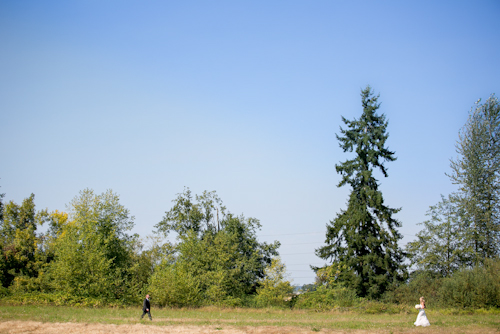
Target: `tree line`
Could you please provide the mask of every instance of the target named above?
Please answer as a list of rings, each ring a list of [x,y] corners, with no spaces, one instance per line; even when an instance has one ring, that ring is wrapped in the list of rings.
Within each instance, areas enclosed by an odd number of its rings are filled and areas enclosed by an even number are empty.
[[[0,202],[1,225],[0,232],[0,276],[3,295],[26,293],[40,294],[72,303],[127,304],[137,302],[145,292],[153,295],[156,304],[175,306],[228,305],[242,305],[248,295],[256,295],[255,303],[265,303],[258,294],[269,294],[275,287],[268,284],[266,272],[273,270],[281,265],[277,258],[279,242],[268,243],[257,241],[256,232],[262,227],[256,218],[235,215],[228,211],[214,191],[193,196],[188,188],[176,198],[172,207],[155,227],[155,234],[149,237],[150,246],[145,248],[145,242],[137,234],[131,235],[127,233],[134,227],[134,218],[119,201],[119,196],[110,190],[98,195],[92,189],[85,189],[68,204],[68,213],[56,211],[50,213],[46,210],[36,211],[33,194],[19,205],[11,201],[7,203]],[[291,293],[292,287],[288,281],[280,286],[285,293]],[[171,231],[177,234],[176,242],[170,242],[166,237]],[[38,227],[47,225],[46,232],[38,232]],[[283,268],[277,272],[285,273]]]
[[[172,206],[155,228],[153,235],[145,239],[130,234],[135,219],[121,203],[117,194],[110,190],[98,195],[91,189],[82,190],[67,206],[67,212],[36,210],[33,193],[20,204],[4,202],[5,194],[0,194],[0,294],[6,298],[13,295],[36,296],[45,302],[96,305],[137,303],[144,293],[151,293],[154,303],[161,306],[292,306],[310,308],[354,305],[361,300],[375,300],[401,303],[422,294],[460,306],[500,307],[500,281],[498,277],[500,229],[500,105],[494,95],[472,108],[466,123],[460,131],[456,146],[458,157],[450,161],[450,179],[459,189],[428,209],[428,217],[415,240],[402,247],[401,223],[394,217],[401,209],[386,205],[375,172],[388,177],[386,162],[396,161],[395,153],[387,148],[388,122],[384,114],[378,113],[380,97],[368,85],[361,93],[362,115],[352,121],[342,117],[345,126],[337,137],[340,146],[351,158],[334,166],[341,177],[338,187],[349,186],[351,190],[346,208],[327,224],[325,244],[316,250],[316,255],[328,262],[322,267],[312,267],[316,272],[316,282],[298,297],[291,298],[293,289],[286,277],[286,269],[279,259],[279,242],[267,243],[258,241],[257,232],[261,227],[259,219],[232,214],[214,191],[195,195],[187,188],[174,199]],[[175,243],[168,238],[170,234],[175,234]],[[39,226],[45,226],[45,232],[39,232]]]

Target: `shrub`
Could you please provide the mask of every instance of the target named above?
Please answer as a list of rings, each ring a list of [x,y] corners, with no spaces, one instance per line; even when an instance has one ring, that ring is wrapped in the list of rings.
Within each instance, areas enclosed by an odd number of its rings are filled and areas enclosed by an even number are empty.
[[[316,290],[304,293],[299,295],[295,303],[295,308],[323,310],[329,310],[338,307],[351,307],[359,305],[361,299],[356,295],[355,291],[346,287],[336,286],[337,287],[328,288],[324,286],[319,286]]]
[[[383,301],[391,303],[406,305],[417,304],[420,296],[424,296],[426,300],[427,305],[431,307],[450,308],[465,308],[469,309],[488,308],[496,308],[500,307],[500,260],[496,260],[486,259],[484,265],[479,265],[473,268],[464,268],[455,272],[449,277],[444,278],[434,273],[427,271],[420,271],[412,273],[409,282],[395,287],[389,291],[384,296]]]
[[[405,312],[406,314],[408,307],[403,307],[399,305],[372,300],[362,300],[360,310],[362,313],[373,314],[387,313],[394,314]]]
[[[261,284],[257,289],[257,296],[255,297],[256,307],[290,307],[293,297],[292,298],[293,288],[288,280],[286,280],[286,269],[284,264],[282,264],[280,258],[277,257],[272,259],[271,264],[265,269],[265,278],[260,282]]]
[[[9,295],[9,290],[6,288],[0,285],[0,298],[4,297]]]
[[[500,307],[500,261],[487,260],[483,266],[477,266],[472,269],[464,269],[457,272],[451,277],[444,279],[443,283],[439,292],[439,297],[444,305],[445,301],[450,307],[469,308],[477,308]]]
[[[179,269],[174,265],[166,264],[162,264],[160,268],[157,269],[152,276],[149,291],[152,298],[152,302],[162,307],[165,306],[174,306],[178,307],[191,306],[202,306],[202,296],[197,279],[188,272]]]
[[[424,296],[429,305],[434,305],[435,306],[439,304],[438,292],[442,284],[443,278],[428,271],[418,271],[411,274],[408,283],[400,284],[391,288],[383,295],[382,300],[387,303],[391,303],[403,305],[414,305],[418,303],[421,296]]]
[[[46,305],[63,306],[90,307],[102,307],[106,306],[117,307],[122,307],[128,305],[121,300],[111,300],[103,298],[97,298],[87,297],[87,298],[61,293],[47,293],[33,292],[31,293],[22,293],[3,297],[2,302],[11,305]]]

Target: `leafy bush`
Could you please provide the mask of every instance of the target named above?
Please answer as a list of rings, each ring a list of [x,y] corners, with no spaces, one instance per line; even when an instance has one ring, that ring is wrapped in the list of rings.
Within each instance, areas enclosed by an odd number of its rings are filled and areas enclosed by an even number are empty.
[[[261,281],[261,285],[257,290],[257,295],[255,299],[256,305],[258,307],[289,307],[293,299],[292,295],[293,291],[293,287],[291,286],[290,282],[285,279],[286,274],[286,270],[285,266],[278,257],[272,259],[271,265],[267,267],[265,271],[265,278]]]
[[[424,296],[426,300],[427,305],[431,307],[450,308],[461,308],[474,309],[483,308],[500,307],[500,264],[500,260],[486,260],[484,264],[473,268],[465,268],[457,271],[449,277],[444,278],[434,273],[427,271],[414,272],[410,277],[409,282],[393,288],[385,294],[383,300],[386,302],[407,305],[417,304],[420,296]]]
[[[316,290],[304,293],[298,296],[297,300],[294,307],[297,308],[323,310],[329,310],[338,307],[351,307],[360,305],[361,299],[356,294],[354,290],[344,287],[339,286],[330,288],[323,286],[319,286]]]
[[[165,306],[174,306],[178,307],[189,306],[200,306],[202,303],[202,296],[197,279],[188,272],[183,270],[179,270],[178,266],[163,263],[160,267],[156,269],[151,279],[149,293],[151,296],[153,303],[162,307]]]
[[[70,203],[70,215],[71,221],[61,227],[61,231],[54,244],[54,260],[50,262],[47,272],[53,289],[71,295],[76,295],[84,298],[89,297],[113,300],[125,298],[132,293],[128,285],[130,281],[129,269],[133,267],[131,258],[133,239],[127,233],[133,226],[133,219],[126,208],[119,203],[119,197],[110,190],[100,195],[95,195],[92,189],[86,189]]]
[[[477,308],[500,307],[500,261],[489,260],[485,262],[485,266],[477,266],[472,269],[467,269],[456,272],[452,277],[444,279],[442,286],[439,292],[439,297],[442,304],[448,304],[448,306],[462,308]]]
[[[418,303],[421,296],[425,296],[428,305],[432,307],[439,304],[438,294],[442,284],[443,278],[437,275],[427,271],[418,271],[411,274],[408,283],[401,284],[394,286],[388,291],[386,292],[381,300],[387,303],[390,303],[404,305],[414,305]]]
[[[395,314],[403,312],[408,313],[408,307],[403,306],[395,304],[388,303],[384,303],[379,301],[369,300],[362,300],[359,310],[362,313],[371,314],[375,314],[386,313]]]
[[[258,222],[228,215],[222,225],[224,229],[217,231],[208,231],[200,237],[194,230],[189,230],[179,237],[179,243],[176,247],[175,253],[164,259],[162,265],[155,267],[149,286],[149,291],[157,303],[162,306],[168,305],[177,307],[210,305],[219,306],[238,306],[243,304],[242,296],[253,293],[260,278],[264,276],[267,260],[272,261],[266,254],[272,252],[276,246],[264,244],[259,246],[256,242],[255,231]],[[260,246],[266,248],[259,251]]]
[[[0,285],[0,298],[4,297],[9,295],[9,290],[6,288]]]
[[[128,305],[127,303],[121,300],[111,300],[103,298],[95,298],[87,297],[87,298],[61,293],[41,293],[33,292],[31,293],[12,294],[2,298],[2,303],[6,303],[10,305],[45,305],[62,306],[89,307],[102,307],[106,306],[117,307],[123,307]]]

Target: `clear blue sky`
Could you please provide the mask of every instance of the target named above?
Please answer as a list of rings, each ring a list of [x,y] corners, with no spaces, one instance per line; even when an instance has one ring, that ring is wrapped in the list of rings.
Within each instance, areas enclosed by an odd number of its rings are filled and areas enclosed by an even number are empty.
[[[349,188],[336,188],[339,179],[334,165],[351,157],[340,150],[335,137],[341,125],[341,115],[351,119],[361,114],[360,90],[368,84],[380,95],[381,110],[389,118],[389,145],[399,160],[388,164],[389,178],[379,178],[387,206],[403,208],[397,217],[403,223],[404,246],[420,229],[428,207],[455,189],[444,173],[449,172],[449,159],[456,157],[454,145],[475,101],[500,91],[500,1],[77,1],[0,1],[0,191],[17,204],[34,192],[37,209],[62,210],[82,189],[91,188],[99,193],[111,188],[136,218],[134,232],[146,237],[170,208],[172,199],[187,186],[195,193],[215,189],[231,212],[260,219],[263,227],[259,234],[262,241],[281,240],[281,255],[295,284],[311,283],[315,277],[308,264],[323,264],[313,253],[324,242],[326,225],[346,204]]]

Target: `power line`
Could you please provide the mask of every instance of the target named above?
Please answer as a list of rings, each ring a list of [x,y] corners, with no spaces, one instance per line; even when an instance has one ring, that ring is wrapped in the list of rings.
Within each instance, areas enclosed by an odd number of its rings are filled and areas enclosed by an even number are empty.
[[[293,272],[299,271],[312,272],[313,272],[312,269],[308,269],[310,270],[293,270]]]
[[[313,255],[315,253],[310,252],[307,252],[303,253],[292,253],[280,254],[280,256],[283,255],[300,255],[309,254]]]
[[[306,278],[311,279],[311,277],[290,277],[291,279],[298,278]]]
[[[326,232],[310,232],[308,233],[295,233],[279,234],[262,235],[258,235],[261,237],[266,236],[274,236],[291,235],[302,235],[319,234],[323,234]]]
[[[308,243],[284,243],[284,245],[298,245],[313,244],[318,244],[318,242],[310,242]],[[322,244],[322,242],[319,242],[319,244]]]
[[[317,232],[301,233],[292,233],[276,234],[262,235],[258,235],[259,237],[276,236],[283,236],[302,235],[311,235],[320,234],[324,234],[327,232],[325,231],[321,232]],[[416,237],[418,236],[410,234],[404,233],[400,233],[401,235],[408,236]]]

